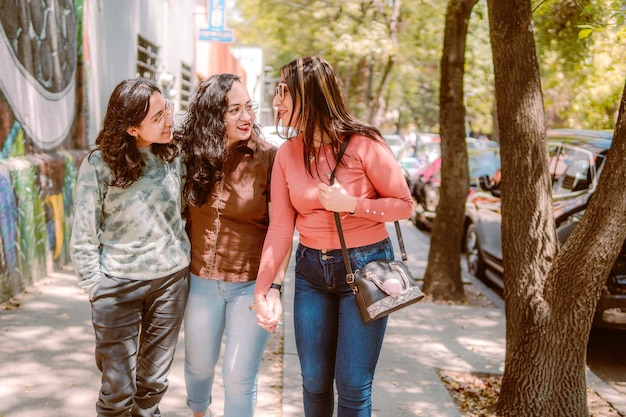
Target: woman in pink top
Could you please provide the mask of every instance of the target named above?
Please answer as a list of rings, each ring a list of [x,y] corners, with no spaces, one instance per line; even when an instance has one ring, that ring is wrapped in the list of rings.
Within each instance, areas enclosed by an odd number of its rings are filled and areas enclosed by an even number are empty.
[[[294,135],[279,148],[272,171],[270,226],[264,244],[255,289],[258,323],[269,331],[275,330],[281,310],[279,294],[269,290],[283,259],[291,246],[295,227],[301,237],[296,251],[294,317],[296,342],[302,372],[304,409],[307,417],[332,417],[335,399],[333,383],[338,387],[338,417],[371,416],[371,394],[373,378],[387,323],[386,317],[365,325],[360,316],[353,294],[345,279],[346,274],[333,215],[334,211],[341,213],[342,224],[352,266],[354,270],[375,259],[393,259],[394,253],[384,223],[408,218],[413,210],[411,196],[398,163],[376,128],[357,119],[347,109],[345,98],[333,69],[323,58],[312,56],[296,59],[280,69],[280,78],[273,104],[277,107],[277,122]],[[348,145],[336,171],[335,185],[329,185],[329,177],[336,165],[343,142],[349,139]]]

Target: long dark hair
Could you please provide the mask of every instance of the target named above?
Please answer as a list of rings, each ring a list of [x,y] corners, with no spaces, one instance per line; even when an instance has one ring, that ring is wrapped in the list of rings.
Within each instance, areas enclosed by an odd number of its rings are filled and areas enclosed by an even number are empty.
[[[187,170],[187,179],[184,191],[184,197],[187,204],[191,206],[200,206],[206,202],[216,182],[222,179],[223,175],[224,164],[228,155],[225,116],[228,106],[227,95],[235,82],[242,82],[239,76],[232,74],[218,74],[210,77],[199,85],[191,101],[186,117],[180,128],[175,131],[174,136],[175,141],[181,144]],[[259,135],[259,128],[255,123],[254,127],[255,135]]]
[[[359,120],[348,110],[347,103],[339,80],[330,64],[323,57],[313,56],[294,59],[280,69],[280,73],[283,77],[293,100],[294,108],[299,105],[299,124],[297,128],[303,133],[304,151],[302,156],[308,172],[312,176],[311,165],[312,157],[319,157],[320,148],[315,148],[314,135],[321,135],[322,139],[330,140],[335,158],[337,159],[344,138],[348,138],[354,134],[359,134],[370,138],[374,140],[384,142],[380,132],[376,127]]]
[[[154,92],[162,93],[160,89],[151,81],[140,78],[138,79],[130,79],[123,81],[116,86],[109,99],[107,110],[103,122],[103,126],[95,141],[96,147],[92,153],[96,150],[100,150],[103,158],[112,171],[112,177],[105,179],[106,185],[127,188],[144,174],[145,163],[137,146],[135,138],[127,133],[127,127],[139,126],[149,112],[150,98]],[[172,142],[165,144],[151,144],[151,151],[165,161],[170,162],[179,154],[179,148]]]

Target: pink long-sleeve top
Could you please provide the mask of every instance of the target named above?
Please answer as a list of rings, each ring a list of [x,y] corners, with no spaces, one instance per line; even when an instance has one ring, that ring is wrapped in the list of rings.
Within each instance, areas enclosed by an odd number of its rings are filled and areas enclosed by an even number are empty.
[[[263,246],[261,261],[255,289],[256,294],[266,294],[292,242],[294,229],[298,230],[301,244],[312,249],[337,249],[341,247],[332,211],[325,210],[319,200],[318,183],[330,184],[329,177],[335,165],[330,145],[324,146],[318,157],[311,161],[313,176],[309,175],[304,165],[302,136],[298,136],[284,143],[278,150],[273,168],[271,182],[271,221]],[[334,177],[352,195],[357,197],[357,209],[353,214],[341,213],[342,225],[347,248],[363,246],[378,242],[389,236],[384,223],[409,218],[412,211],[412,197],[398,163],[387,145],[359,135],[352,135],[342,160],[345,164],[340,164]]]

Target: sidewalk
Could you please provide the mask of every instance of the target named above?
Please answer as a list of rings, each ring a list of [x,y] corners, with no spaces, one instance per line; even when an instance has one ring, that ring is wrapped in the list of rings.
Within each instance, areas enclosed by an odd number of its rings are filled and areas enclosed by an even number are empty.
[[[479,308],[419,303],[390,315],[380,360],[377,367],[373,390],[374,417],[419,416],[459,417],[460,413],[436,372],[437,368],[458,371],[473,371],[491,373],[503,373],[505,342],[504,312],[502,308]],[[292,282],[293,274],[289,274],[284,297],[285,301],[284,371],[283,382],[283,417],[298,417],[304,415],[302,407],[301,379],[293,332],[292,313],[293,287]],[[426,268],[429,248],[429,238],[407,222],[400,223],[412,273],[418,279],[423,277]],[[485,286],[478,283],[481,291],[497,305],[502,305],[502,300]],[[388,224],[389,232],[398,255],[397,241],[393,224]]]
[[[75,275],[69,270],[43,279],[18,298],[21,305],[14,310],[0,311],[0,417],[83,417],[95,415],[94,405],[99,387],[99,375],[93,359],[94,342],[87,296],[77,287]],[[437,368],[455,371],[471,371],[502,374],[505,351],[505,322],[503,309],[419,303],[391,315],[374,384],[374,417],[416,416],[456,417],[460,414],[436,372]],[[302,417],[301,380],[293,333],[292,311],[294,266],[291,262],[285,284],[284,343],[282,393],[282,417]],[[187,417],[191,415],[185,404],[183,330],[170,378],[170,387],[161,405],[165,417]],[[402,229],[412,271],[415,277],[422,277],[426,267],[429,239],[407,222],[402,222]],[[277,395],[267,383],[260,383],[257,417],[280,417]],[[588,384],[622,413],[626,414],[626,400],[592,373],[588,371]],[[503,304],[490,290],[466,274],[463,279],[470,282],[496,303]],[[215,410],[222,410],[222,400],[219,389],[215,393]],[[390,224],[390,234],[395,242],[395,232]]]
[[[419,416],[440,417],[461,417],[460,413],[437,374],[436,369],[463,372],[477,372],[495,374],[502,374],[504,369],[505,349],[505,326],[504,305],[502,299],[491,290],[464,270],[463,281],[473,285],[499,308],[487,308],[419,303],[390,315],[380,360],[377,367],[373,390],[373,417]],[[293,332],[292,312],[293,288],[291,272],[286,278],[287,284],[284,297],[285,311],[283,398],[283,417],[300,417],[304,415],[302,407],[301,379]],[[429,238],[408,222],[400,222],[410,267],[414,277],[419,279],[424,276],[428,258]],[[626,416],[626,399],[589,370],[587,374],[587,384],[620,412]],[[393,224],[388,224],[389,233],[394,243],[397,259],[399,255]]]

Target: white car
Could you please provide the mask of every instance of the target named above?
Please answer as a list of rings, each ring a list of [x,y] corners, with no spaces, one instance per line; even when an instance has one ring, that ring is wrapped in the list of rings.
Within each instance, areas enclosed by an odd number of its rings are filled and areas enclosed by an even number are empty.
[[[395,134],[384,134],[383,137],[391,149],[397,159],[403,156],[402,154],[405,148],[405,144],[403,139],[401,135]]]

